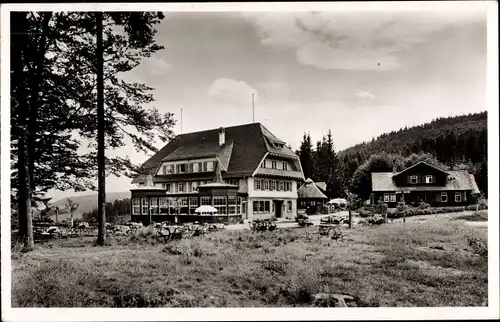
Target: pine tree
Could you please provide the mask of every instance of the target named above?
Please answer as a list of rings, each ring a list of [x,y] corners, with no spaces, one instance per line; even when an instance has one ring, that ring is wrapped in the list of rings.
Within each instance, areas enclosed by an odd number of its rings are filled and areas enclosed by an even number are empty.
[[[302,142],[298,152],[299,157],[303,172],[306,179],[313,177],[314,173],[313,147],[312,146],[311,139],[309,134],[304,134]]]

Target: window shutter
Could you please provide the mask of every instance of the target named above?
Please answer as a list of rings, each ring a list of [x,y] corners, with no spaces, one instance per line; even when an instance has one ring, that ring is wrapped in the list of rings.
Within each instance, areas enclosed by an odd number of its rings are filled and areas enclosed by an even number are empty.
[[[195,164],[191,163],[189,165],[189,172],[193,172],[194,165]]]

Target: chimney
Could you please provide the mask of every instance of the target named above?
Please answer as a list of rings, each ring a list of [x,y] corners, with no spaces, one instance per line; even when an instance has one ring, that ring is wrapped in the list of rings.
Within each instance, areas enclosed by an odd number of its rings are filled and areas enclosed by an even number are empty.
[[[219,145],[221,146],[225,144],[225,129],[222,127],[220,127],[219,132]]]
[[[149,187],[153,187],[154,186],[153,179],[152,175],[150,174],[148,174],[146,178],[146,182],[145,186]]]

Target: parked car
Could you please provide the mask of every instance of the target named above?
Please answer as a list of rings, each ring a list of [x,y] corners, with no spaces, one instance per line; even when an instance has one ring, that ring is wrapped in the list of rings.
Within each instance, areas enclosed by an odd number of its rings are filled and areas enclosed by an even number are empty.
[[[323,218],[321,218],[320,223],[323,224],[340,224],[344,223],[347,219],[347,217],[346,216],[336,215],[331,215]]]

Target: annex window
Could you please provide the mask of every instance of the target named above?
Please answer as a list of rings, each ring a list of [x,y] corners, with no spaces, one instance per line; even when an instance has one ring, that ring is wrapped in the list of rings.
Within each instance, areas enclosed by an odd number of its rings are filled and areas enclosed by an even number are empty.
[[[159,213],[158,210],[158,198],[156,197],[154,197],[150,199],[151,205],[151,214],[153,215],[157,215]]]
[[[448,200],[447,194],[446,192],[442,192],[441,195],[441,202],[447,202]]]
[[[183,182],[179,182],[178,185],[178,192],[185,192],[185,183]]]
[[[462,193],[460,192],[455,192],[455,202],[461,202],[462,200]]]
[[[277,169],[277,161],[272,161],[271,163],[272,165],[272,169]]]
[[[390,202],[390,194],[388,193],[384,193],[384,202]]]
[[[256,180],[255,183],[255,190],[260,190],[262,189],[261,180]]]
[[[390,202],[396,202],[397,201],[396,196],[396,194],[394,193],[390,195]]]
[[[281,181],[279,183],[279,189],[277,190],[282,191],[284,190],[284,183],[285,182]]]
[[[413,184],[417,184],[418,182],[418,176],[414,175],[410,176],[410,183]]]
[[[288,170],[288,166],[287,162],[283,162],[283,170]]]
[[[195,181],[193,182],[192,183],[192,190],[194,191],[198,191],[198,183],[199,182]]]
[[[427,175],[426,174],[425,179],[426,184],[430,184],[434,183],[433,176],[431,175]]]
[[[287,182],[289,181],[285,182],[285,191],[292,191],[291,186],[292,188],[292,186],[291,182]]]
[[[272,191],[276,190],[276,181],[272,180],[270,183],[271,185],[271,189]]]
[[[133,210],[132,208],[134,216],[135,215],[140,215],[140,209],[141,211],[140,203],[140,199],[138,198],[133,198],[132,200]]]
[[[180,164],[179,167],[179,173],[183,173],[187,172],[187,165],[185,164]]]

